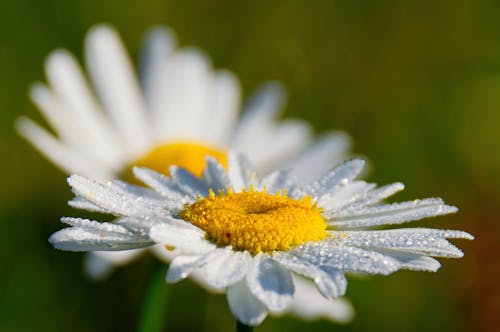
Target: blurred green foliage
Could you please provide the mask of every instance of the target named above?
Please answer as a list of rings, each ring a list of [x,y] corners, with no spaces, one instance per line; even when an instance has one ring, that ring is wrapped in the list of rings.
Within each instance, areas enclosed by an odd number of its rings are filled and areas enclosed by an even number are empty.
[[[209,53],[217,67],[229,68],[240,77],[245,96],[268,79],[283,81],[290,94],[285,116],[301,117],[311,122],[320,133],[330,129],[344,129],[354,137],[356,153],[368,156],[372,166],[369,180],[383,184],[401,179],[408,187],[397,199],[438,196],[461,208],[460,214],[414,224],[463,229],[477,235],[473,243],[459,243],[467,255],[460,261],[443,261],[443,268],[436,274],[400,272],[388,277],[350,278],[348,294],[358,313],[353,323],[343,326],[322,322],[306,323],[290,318],[268,319],[255,331],[492,331],[499,327],[497,318],[500,313],[499,263],[500,166],[500,2],[491,0],[439,1],[242,1],[214,0],[201,2],[190,0],[99,1],[95,0],[20,0],[0,2],[0,134],[1,164],[0,219],[3,238],[0,242],[0,331],[135,331],[149,279],[157,265],[152,258],[145,258],[115,272],[109,280],[99,283],[88,280],[82,273],[82,255],[53,250],[47,242],[48,235],[60,228],[59,216],[78,214],[64,203],[71,197],[63,175],[16,135],[13,129],[14,120],[21,115],[40,118],[27,96],[27,88],[33,81],[44,80],[43,60],[51,50],[61,47],[69,49],[81,59],[83,36],[94,23],[109,22],[117,27],[133,57],[137,55],[143,31],[154,24],[167,24],[176,31],[182,44],[195,45]],[[166,331],[231,331],[235,323],[222,296],[209,295],[187,280],[172,289],[171,306],[166,318]]]

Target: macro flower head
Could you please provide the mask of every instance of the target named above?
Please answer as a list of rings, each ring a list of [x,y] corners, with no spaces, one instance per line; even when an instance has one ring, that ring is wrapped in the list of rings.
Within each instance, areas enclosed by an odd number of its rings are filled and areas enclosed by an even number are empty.
[[[248,325],[259,325],[270,312],[280,313],[292,305],[295,294],[295,276],[299,275],[314,281],[318,293],[327,299],[333,299],[345,294],[347,286],[346,273],[389,274],[401,269],[425,271],[436,271],[441,265],[434,257],[462,258],[463,253],[446,239],[453,238],[473,239],[470,234],[460,231],[424,228],[372,229],[376,227],[391,225],[456,212],[456,208],[445,204],[441,199],[433,198],[384,205],[383,200],[404,188],[400,182],[381,187],[356,179],[363,167],[364,161],[355,159],[340,165],[319,179],[306,184],[296,181],[289,171],[275,171],[260,179],[243,158],[229,153],[227,169],[214,158],[209,157],[201,178],[181,168],[171,167],[169,177],[146,168],[134,168],[135,176],[150,189],[117,181],[101,182],[71,175],[69,182],[76,197],[70,204],[76,207],[113,214],[119,218],[114,224],[76,218],[62,218],[63,222],[71,226],[52,235],[50,241],[56,248],[75,251],[96,250],[123,250],[160,244],[175,253],[167,274],[167,282],[177,282],[193,274],[205,284],[225,290],[229,307],[239,322]]]
[[[45,64],[47,83],[35,83],[30,91],[30,96],[49,124],[55,135],[26,117],[17,122],[19,132],[42,153],[63,171],[103,180],[122,179],[140,184],[133,176],[132,166],[137,165],[147,167],[168,175],[171,164],[183,167],[199,177],[203,171],[207,154],[213,156],[223,165],[227,166],[227,154],[230,148],[246,154],[262,175],[275,167],[291,168],[296,176],[303,179],[315,178],[327,171],[329,166],[346,158],[350,143],[349,136],[340,132],[331,132],[315,140],[309,125],[299,120],[278,121],[285,99],[284,89],[277,83],[266,84],[256,92],[239,115],[241,104],[240,84],[236,76],[227,70],[213,69],[209,58],[198,49],[178,47],[175,34],[167,28],[155,27],[147,33],[140,55],[139,78],[116,31],[108,25],[97,25],[90,30],[85,38],[84,53],[86,65],[83,71],[74,55],[65,50],[56,50],[49,55]],[[102,278],[109,274],[114,266],[124,265],[142,253],[143,248],[116,252],[104,251],[91,251],[85,261],[86,272],[95,278]],[[304,306],[298,303],[290,307],[295,314],[308,319],[323,317],[336,321],[346,321],[352,317],[352,308],[346,300],[338,300],[333,305],[316,296],[313,310],[296,309]],[[162,260],[170,260],[169,254],[155,246],[150,249]],[[310,299],[313,293],[300,292]],[[303,281],[304,289],[310,289]]]
[[[285,93],[278,83],[265,84],[249,101],[240,116],[241,93],[238,78],[227,70],[214,70],[207,55],[193,48],[178,48],[174,32],[157,26],[149,31],[141,51],[139,79],[116,31],[107,25],[98,25],[89,31],[85,40],[84,53],[87,71],[83,71],[76,58],[65,50],[56,50],[48,56],[45,66],[47,84],[35,83],[30,91],[31,97],[49,124],[55,135],[26,117],[19,119],[17,126],[20,133],[54,164],[69,174],[75,173],[102,180],[123,179],[133,182],[132,166],[143,166],[167,174],[170,165],[181,166],[200,177],[205,165],[205,156],[214,156],[223,165],[227,165],[227,152],[231,149],[248,156],[261,175],[275,168],[290,168],[301,179],[315,178],[327,171],[328,167],[345,159],[350,145],[349,136],[340,132],[331,132],[316,140],[309,125],[298,120],[277,121],[283,108]],[[132,250],[121,254],[97,252],[87,259],[87,272],[96,277],[106,275],[113,265],[125,264],[142,251]]]

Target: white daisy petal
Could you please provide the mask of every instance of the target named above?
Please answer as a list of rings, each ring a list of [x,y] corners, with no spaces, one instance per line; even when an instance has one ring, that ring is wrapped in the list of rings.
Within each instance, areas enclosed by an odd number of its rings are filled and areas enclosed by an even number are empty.
[[[326,298],[331,299],[344,295],[347,288],[347,280],[345,277],[344,273],[336,269],[323,266],[324,267],[319,267],[305,260],[296,257],[292,255],[279,254],[272,256],[279,261],[284,266],[297,273],[313,280],[316,284],[320,293]]]
[[[197,268],[196,272],[204,281],[209,287],[213,287],[217,289],[223,288],[236,283],[244,278],[250,265],[252,258],[248,252],[234,252],[230,247],[223,249],[217,249],[217,255],[208,262],[202,266]]]
[[[245,280],[243,280],[228,287],[227,292],[227,299],[230,310],[240,323],[252,326],[258,325],[267,317],[267,309],[266,305],[254,296],[249,289]]]
[[[232,182],[232,187],[234,191],[238,192],[248,188],[255,183],[256,175],[254,171],[250,167],[248,160],[244,157],[233,153],[228,153],[228,181]],[[222,183],[226,181],[225,179],[222,179]]]
[[[204,54],[194,49],[175,51],[168,59],[166,66],[162,68],[158,68],[160,76],[157,85],[157,91],[158,100],[153,106],[153,123],[161,141],[173,140],[182,141],[200,141],[204,137],[200,135],[210,114],[210,107],[213,103],[214,79],[211,73],[210,62]]]
[[[216,247],[204,239],[204,232],[203,232],[197,228],[186,223],[182,226],[175,224],[175,225],[163,223],[152,226],[149,232],[150,238],[156,242],[165,245],[170,246],[183,251],[184,253],[201,254],[212,250]]]
[[[256,263],[249,271],[247,275],[247,279],[248,286],[253,295],[257,297],[261,301],[271,310],[276,311],[280,311],[285,309],[290,304],[293,299],[294,288],[292,279],[289,271],[276,262],[269,258],[263,257],[256,259]]]
[[[92,28],[88,34],[86,40],[85,53],[89,72],[98,94],[106,110],[111,116],[124,141],[125,146],[130,150],[130,157],[136,157],[142,155],[144,150],[150,145],[152,136],[145,109],[144,101],[128,56],[116,31],[111,27],[102,25]]]
[[[114,186],[126,192],[141,198],[143,199],[147,199],[151,201],[155,202],[159,205],[163,205],[164,200],[163,197],[156,192],[148,188],[128,183],[118,179],[114,179],[109,182]]]
[[[127,228],[139,233],[142,236],[147,236],[149,230],[152,226],[158,222],[157,217],[151,217],[147,216],[147,217],[136,216],[134,217],[125,217],[119,218],[114,221],[117,224],[125,226]]]
[[[326,266],[319,267],[303,259],[298,258],[292,255],[277,253],[272,257],[279,261],[282,265],[298,274],[302,275],[311,279],[314,281],[319,291],[325,298],[332,299],[344,295],[347,288],[347,281],[343,272]]]
[[[342,212],[358,209],[365,206],[369,206],[379,202],[387,198],[404,189],[404,184],[398,182],[388,185],[369,191],[365,196],[360,198],[356,200],[352,203],[342,208]]]
[[[169,208],[172,209],[178,207],[179,203],[168,201],[159,202],[155,200],[148,199],[135,195],[131,192],[123,189],[112,182],[108,182],[104,183],[87,179],[78,175],[74,175],[68,178],[68,182],[71,186],[74,193],[84,198],[90,202],[118,216],[133,216],[150,215],[152,212],[159,216],[166,215]]]
[[[376,274],[390,274],[401,268],[401,264],[396,260],[378,253],[358,248],[341,245],[336,244],[332,245],[331,240],[320,241],[315,243],[311,242],[299,246],[291,250],[291,254],[295,255],[298,258],[304,260],[317,266],[337,269],[352,272],[360,272]]]
[[[205,128],[207,141],[216,146],[225,146],[230,139],[233,129],[236,125],[241,96],[239,81],[232,73],[223,70],[216,73],[214,84],[214,102],[213,111],[208,120],[210,125]]]
[[[74,172],[100,179],[109,179],[112,175],[106,169],[97,167],[88,159],[62,142],[58,140],[47,131],[29,119],[24,117],[19,119],[16,124],[17,130],[32,144],[59,167],[66,172]]]
[[[95,221],[85,219],[73,218],[63,218],[63,222],[70,224],[72,227],[63,229],[55,233],[49,238],[49,242],[56,248],[61,250],[74,251],[109,250],[124,250],[149,246],[154,243],[146,237],[138,236],[138,234],[127,229],[119,225],[108,223],[102,223]]]
[[[235,273],[222,274],[220,279],[216,281],[213,279],[215,271],[211,268],[212,263],[219,264],[221,260],[223,260],[231,249],[223,248],[217,248],[213,247],[201,255],[189,253],[188,254],[176,255],[170,265],[167,275],[167,282],[177,282],[193,273],[203,280],[204,283],[210,287],[219,288],[224,284],[231,283],[232,279],[241,279],[243,276],[238,275],[238,271],[230,270]],[[222,279],[225,275],[226,279]]]
[[[67,112],[64,107],[65,105],[61,98],[48,87],[40,83],[34,83],[30,89],[30,96],[35,105],[38,107],[44,117],[63,142],[72,147],[81,154],[85,154],[86,149],[85,142],[80,138],[84,135],[81,134],[82,129],[77,126],[71,117],[71,113]]]
[[[330,191],[338,186],[345,186],[359,175],[365,163],[362,159],[353,159],[338,166],[329,173],[311,184],[306,186],[303,188],[298,190],[294,195],[296,197],[300,197],[306,195],[317,197],[320,197],[326,194]]]
[[[175,166],[169,167],[169,172],[171,175],[172,181],[177,187],[183,193],[190,196],[190,197],[195,198],[198,196],[206,196],[208,192],[209,187],[202,181],[194,175],[188,171],[182,168]]]
[[[326,219],[332,214],[346,206],[349,205],[358,200],[362,197],[365,197],[367,193],[375,187],[375,184],[369,184],[362,181],[355,181],[345,185],[341,187],[336,187],[335,189],[320,197],[318,201],[318,206],[320,206],[326,211],[322,214]]]
[[[167,271],[166,281],[169,283],[174,283],[179,281],[188,277],[193,271],[199,263],[202,256],[200,255],[181,255],[183,256],[178,256],[173,259],[169,266],[168,273]]]
[[[146,34],[140,56],[141,74],[141,81],[146,102],[150,109],[158,110],[161,106],[162,102],[162,95],[163,91],[161,83],[165,69],[168,65],[168,60],[174,51],[176,44],[176,40],[175,33],[169,29],[161,26],[157,26],[148,30]]]
[[[344,161],[351,146],[351,139],[347,134],[340,132],[332,132],[316,140],[306,151],[293,161],[291,162],[289,166],[293,171],[293,175],[303,183],[313,182],[319,175],[323,175],[329,171],[332,166]]]
[[[207,186],[215,192],[217,192],[220,190],[225,190],[231,186],[231,182],[228,174],[223,166],[219,164],[217,160],[212,157],[206,157],[206,167],[203,173],[202,180]]]
[[[188,197],[186,197],[184,192],[173,182],[171,178],[147,168],[141,167],[134,167],[133,170],[135,177],[141,181],[149,187],[153,189],[165,198],[169,198],[178,201],[182,201],[184,202],[188,200]]]
[[[231,141],[231,145],[232,149],[249,157],[253,164],[257,165],[258,171],[265,173],[277,165],[282,165],[291,161],[301,152],[307,147],[311,138],[311,128],[302,121],[290,120],[282,122],[278,124],[277,119],[278,114],[283,108],[285,92],[281,85],[274,83],[270,83],[259,89],[255,95],[250,101],[244,111],[240,122]]]
[[[296,156],[306,149],[312,139],[312,130],[310,126],[303,121],[295,120],[284,120],[269,132],[269,136],[259,145],[254,142],[252,151],[241,151],[250,156],[252,163],[259,166],[258,172],[262,173],[266,170],[270,169],[274,169],[280,165],[288,164]],[[261,147],[265,145],[265,150]]]
[[[335,268],[327,267],[323,267],[318,271],[323,272],[317,274],[314,280],[318,289],[324,297],[331,299],[339,297],[344,295],[347,289],[347,280],[343,272]]]
[[[287,170],[285,171],[276,171],[269,174],[264,177],[261,182],[262,187],[265,188],[268,193],[275,193],[280,190],[282,191],[286,188],[290,188],[287,190],[293,190],[295,187],[294,182],[291,176],[292,170]]]
[[[72,128],[79,133],[79,136],[85,138],[84,143],[82,147],[86,153],[110,168],[118,171],[123,163],[125,162],[122,151],[115,133],[107,120],[103,115],[89,89],[79,65],[74,57],[68,52],[64,50],[58,50],[51,53],[46,62],[46,70],[48,79],[52,87],[66,105],[64,109],[73,123],[78,123],[77,128]]]
[[[366,248],[372,248],[387,249],[431,256],[450,257],[458,258],[463,256],[463,253],[456,247],[446,240],[447,231],[421,228],[407,228],[405,229],[373,231],[351,231],[342,233],[342,244],[345,245]],[[452,232],[455,236],[460,235],[467,238],[468,234],[463,232],[458,233]]]
[[[336,213],[328,214],[329,222],[329,226],[340,228],[352,228],[376,226],[380,225],[397,224],[421,219],[429,217],[453,213],[457,211],[456,207],[446,205],[441,199],[435,198],[424,199],[384,205],[357,209],[356,211],[344,211]]]
[[[86,219],[70,217],[61,217],[61,222],[74,227],[78,227],[88,229],[98,229],[105,232],[109,234],[122,235],[131,235],[131,231],[124,227],[113,223],[102,223],[97,221]]]
[[[421,255],[407,252],[396,251],[392,250],[387,250],[375,249],[374,251],[378,252],[382,254],[393,258],[399,261],[403,269],[406,269],[416,271],[424,271],[435,272],[440,268],[441,264],[435,259],[431,257]]]
[[[93,212],[99,212],[103,213],[112,214],[110,210],[106,209],[103,208],[86,200],[85,198],[76,196],[68,202],[68,205],[74,208],[79,209],[85,210]]]
[[[278,115],[282,111],[285,97],[285,92],[282,86],[276,83],[268,83],[260,88],[251,98],[245,107],[239,123],[231,139],[231,148],[238,152],[252,157],[254,163],[261,159],[260,152],[264,143],[268,143],[273,132],[275,119]]]

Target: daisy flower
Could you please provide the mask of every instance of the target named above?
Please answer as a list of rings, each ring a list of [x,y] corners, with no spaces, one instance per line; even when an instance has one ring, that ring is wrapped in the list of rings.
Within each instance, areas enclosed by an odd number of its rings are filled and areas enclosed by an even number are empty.
[[[200,177],[205,165],[205,155],[214,156],[223,165],[227,165],[227,152],[230,148],[247,155],[262,175],[275,167],[292,168],[294,174],[303,179],[315,178],[328,170],[324,165],[331,165],[345,159],[350,144],[348,136],[339,132],[332,132],[314,140],[310,126],[299,120],[278,121],[285,101],[284,91],[279,84],[271,83],[262,87],[248,103],[243,113],[239,116],[241,93],[238,79],[228,70],[214,70],[207,56],[194,48],[178,48],[174,33],[168,29],[159,27],[150,30],[141,51],[139,79],[116,31],[112,27],[101,25],[92,28],[87,35],[84,47],[86,73],[82,69],[75,57],[65,50],[56,50],[49,55],[45,64],[47,83],[35,83],[29,94],[56,135],[27,118],[20,118],[17,124],[18,131],[43,154],[65,172],[106,180],[119,178],[134,181],[132,166],[138,164],[168,175],[169,165],[178,165]],[[93,277],[101,278],[110,273],[113,266],[124,265],[145,250],[139,249],[118,252],[93,252],[85,258],[86,271]],[[323,308],[314,315],[344,321],[353,314],[340,316],[330,307],[321,306],[322,299],[318,297],[318,305]],[[163,248],[153,247],[153,251],[163,260],[170,257]]]
[[[262,87],[248,103],[242,115],[238,116],[241,95],[239,81],[230,71],[213,69],[207,56],[194,48],[177,48],[174,34],[166,28],[153,28],[146,36],[140,59],[142,65],[139,81],[126,51],[116,31],[109,26],[101,25],[92,28],[87,34],[84,51],[90,84],[74,56],[65,50],[56,50],[47,57],[45,68],[48,84],[35,83],[30,92],[31,97],[55,132],[56,136],[27,118],[20,118],[17,128],[22,135],[57,166],[69,174],[74,173],[100,179],[127,178],[132,181],[131,166],[143,166],[168,174],[168,165],[182,166],[200,177],[205,165],[205,155],[212,155],[225,166],[229,149],[245,154],[262,174],[278,167],[290,168],[302,179],[314,178],[327,171],[326,167],[344,160],[350,145],[349,138],[343,133],[333,131],[317,140],[313,139],[311,127],[301,120],[278,121],[284,102],[284,91],[278,83],[271,83]]]
[[[134,168],[134,175],[152,189],[134,186],[119,181],[99,182],[75,175],[68,179],[76,198],[71,203],[76,207],[113,214],[119,218],[116,223],[105,223],[75,218],[62,218],[63,222],[71,226],[55,233],[49,240],[56,248],[70,251],[93,250],[123,250],[160,244],[174,250],[175,256],[169,267],[166,281],[174,283],[194,274],[213,287],[225,289],[229,307],[239,322],[251,326],[260,324],[269,312],[285,311],[292,303],[295,295],[294,274],[314,281],[318,293],[329,300],[345,294],[347,285],[345,273],[389,274],[401,269],[435,271],[441,266],[432,256],[457,258],[463,255],[459,249],[446,240],[450,238],[472,239],[471,235],[461,231],[420,228],[406,228],[378,230],[372,228],[456,212],[457,208],[446,205],[439,197],[383,205],[381,201],[404,188],[400,182],[378,188],[373,184],[355,179],[363,169],[363,160],[352,160],[339,166],[318,180],[307,184],[297,183],[288,171],[279,171],[271,173],[260,180],[244,160],[232,153],[228,157],[228,170],[214,158],[207,158],[207,165],[201,178],[181,168],[170,167],[170,178],[146,168]]]

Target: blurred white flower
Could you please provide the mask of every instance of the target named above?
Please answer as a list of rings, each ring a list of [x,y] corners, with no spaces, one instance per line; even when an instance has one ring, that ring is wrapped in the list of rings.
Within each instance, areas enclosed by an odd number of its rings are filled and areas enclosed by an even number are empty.
[[[241,157],[229,153],[227,169],[213,158],[208,157],[206,167],[201,178],[178,167],[170,167],[170,178],[146,168],[134,168],[135,175],[153,190],[126,184],[120,181],[100,182],[73,175],[68,180],[76,197],[70,204],[76,207],[113,214],[119,218],[116,223],[104,223],[76,218],[62,218],[70,227],[53,234],[49,241],[57,248],[70,251],[90,250],[123,250],[160,244],[165,247],[174,248],[175,256],[169,267],[166,281],[177,282],[193,274],[205,284],[218,289],[225,289],[230,309],[240,322],[247,325],[259,325],[271,311],[277,313],[289,310],[302,294],[294,288],[301,283],[292,277],[295,273],[314,281],[318,293],[330,300],[343,295],[347,288],[346,272],[352,272],[387,275],[401,269],[435,271],[441,266],[432,256],[458,258],[464,255],[446,238],[473,238],[470,234],[459,231],[422,228],[404,228],[385,230],[372,230],[368,228],[401,223],[456,212],[456,208],[445,204],[441,199],[433,198],[381,205],[382,200],[403,189],[401,182],[378,188],[373,184],[355,180],[363,168],[363,160],[352,160],[341,165],[320,179],[309,184],[297,184],[289,172],[278,171],[271,173],[260,180]]]
[[[141,53],[139,79],[116,31],[109,26],[101,25],[92,28],[86,37],[84,51],[89,81],[74,56],[65,50],[57,50],[51,53],[46,61],[47,84],[35,83],[31,90],[31,96],[56,135],[51,133],[27,118],[18,119],[17,127],[20,133],[57,166],[66,172],[106,180],[121,178],[132,180],[131,165],[145,166],[167,174],[169,165],[178,165],[200,175],[205,165],[205,155],[213,155],[222,163],[226,162],[228,148],[248,155],[262,175],[275,167],[288,168],[299,178],[307,180],[317,177],[345,158],[350,144],[348,135],[333,131],[314,141],[311,129],[306,123],[298,120],[278,121],[285,101],[284,91],[279,84],[271,83],[260,89],[250,101],[240,117],[240,86],[237,78],[227,70],[214,70],[207,56],[193,48],[177,48],[175,35],[167,28],[153,28],[147,35]],[[85,263],[87,273],[97,278],[106,276],[113,266],[126,264],[144,251],[138,249],[119,252],[95,252],[88,255]],[[159,250],[155,249],[161,258],[170,257]],[[325,307],[323,311],[327,317],[334,317],[327,313],[331,308]]]

